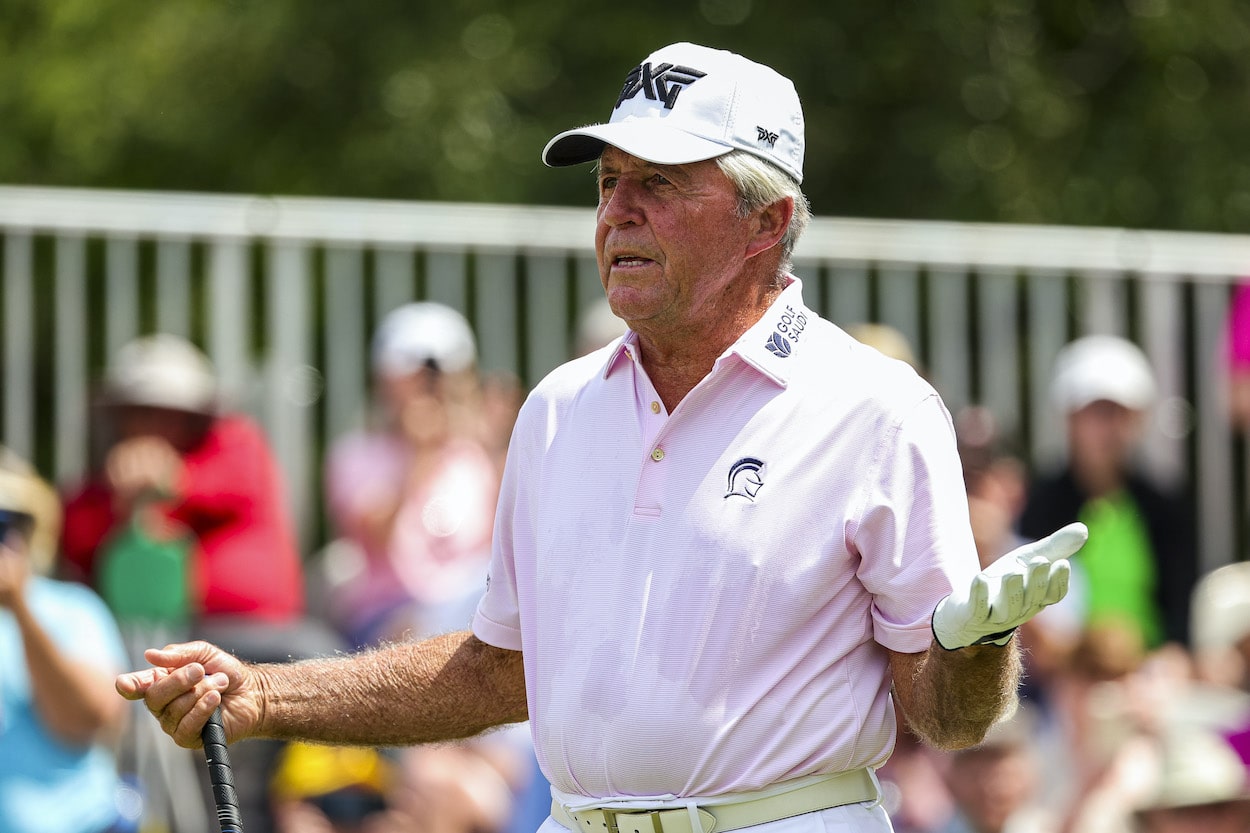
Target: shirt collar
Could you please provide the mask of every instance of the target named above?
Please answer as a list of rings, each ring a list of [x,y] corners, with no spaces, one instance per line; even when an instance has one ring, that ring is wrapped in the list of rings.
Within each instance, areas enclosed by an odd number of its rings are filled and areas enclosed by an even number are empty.
[[[628,330],[616,346],[610,353],[602,371],[602,377],[605,379],[613,373],[617,367],[628,361],[638,363],[639,353],[638,336],[634,331]]]
[[[781,387],[786,387],[790,376],[790,358],[801,338],[801,332],[816,315],[803,304],[801,279],[787,273],[783,277],[785,287],[758,322],[750,328],[717,359],[714,370],[733,354]],[[605,379],[626,361],[639,362],[638,335],[630,329],[612,351],[605,363],[602,375]]]
[[[746,331],[718,360],[717,365],[734,355],[782,388],[786,387],[793,372],[793,355],[805,347],[803,332],[816,316],[803,302],[801,280],[787,273],[784,277],[785,287],[758,322]]]

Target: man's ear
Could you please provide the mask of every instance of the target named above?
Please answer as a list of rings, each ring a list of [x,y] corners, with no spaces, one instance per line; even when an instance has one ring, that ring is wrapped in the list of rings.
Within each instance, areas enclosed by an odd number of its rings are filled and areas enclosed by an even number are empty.
[[[749,258],[775,247],[784,236],[789,227],[794,211],[794,202],[792,197],[784,197],[755,212],[756,223],[754,236],[748,241],[746,253]]]

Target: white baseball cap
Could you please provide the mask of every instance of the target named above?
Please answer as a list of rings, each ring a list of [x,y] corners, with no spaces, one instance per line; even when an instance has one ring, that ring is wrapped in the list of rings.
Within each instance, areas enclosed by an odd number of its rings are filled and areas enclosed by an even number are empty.
[[[387,313],[375,330],[372,345],[372,365],[375,372],[390,375],[407,375],[431,364],[443,372],[456,373],[470,369],[476,360],[475,339],[469,323],[459,312],[443,304],[432,302],[416,302],[399,307]]]
[[[133,340],[120,348],[107,369],[105,379],[105,392],[111,404],[148,406],[206,414],[212,413],[217,409],[219,391],[215,370],[208,357],[186,340],[171,334],[159,333]]]
[[[1147,788],[1137,802],[1136,811],[1141,812],[1169,809],[1195,808],[1213,804],[1250,801],[1250,783],[1247,778],[1247,768],[1230,742],[1214,730],[1196,726],[1165,727],[1160,734],[1159,747]]]
[[[1065,414],[1073,413],[1096,401],[1105,400],[1114,402],[1132,410],[1146,410],[1153,404],[1156,394],[1154,375],[1148,360],[1139,348],[1125,339],[1108,335],[1094,335],[1081,338],[1064,346],[1056,357],[1052,393],[1053,402]]]
[[[608,122],[561,132],[546,145],[542,157],[547,166],[560,167],[596,160],[608,144],[639,158],[658,164],[681,164],[711,159],[739,148],[774,164],[800,183],[803,177],[804,121],[800,103],[792,82],[772,69],[731,52],[678,42],[654,52],[628,74]]]
[[[1198,582],[1193,591],[1191,609],[1191,627],[1193,648],[1201,651],[1231,648],[1250,633],[1250,562],[1241,561],[1225,565],[1206,574]]]

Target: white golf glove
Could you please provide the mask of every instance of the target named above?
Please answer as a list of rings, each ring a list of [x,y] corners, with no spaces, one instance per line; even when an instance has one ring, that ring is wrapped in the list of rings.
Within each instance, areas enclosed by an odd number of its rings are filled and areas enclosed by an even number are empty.
[[[957,589],[938,603],[932,618],[934,637],[942,647],[950,650],[982,644],[1006,645],[1017,627],[1030,619],[1045,607],[1061,600],[1068,591],[1070,568],[1067,559],[1081,548],[1088,538],[1088,531],[1084,524],[1078,522],[1067,525],[1044,539],[1020,547],[1003,556],[974,577],[969,587],[963,590]]]

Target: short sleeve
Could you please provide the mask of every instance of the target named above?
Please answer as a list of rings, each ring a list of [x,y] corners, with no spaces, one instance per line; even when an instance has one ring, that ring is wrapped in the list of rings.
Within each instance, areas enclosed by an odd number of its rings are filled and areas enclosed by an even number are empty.
[[[965,488],[950,415],[936,394],[931,394],[881,433],[865,502],[853,539],[862,559],[858,576],[873,598],[874,639],[888,649],[915,654],[927,650],[932,638],[931,619],[935,605],[955,587],[969,583],[979,569],[971,528]]]
[[[522,438],[529,434],[524,427],[535,418],[531,399],[520,411],[510,444],[502,478],[493,531],[491,561],[488,572],[486,591],[478,605],[472,624],[473,633],[483,642],[503,649],[522,650],[521,605],[518,591],[517,572],[517,559],[527,559],[530,565],[534,564],[533,536],[529,531],[528,496],[523,492],[521,473],[532,470],[524,461],[535,456],[531,444]]]

